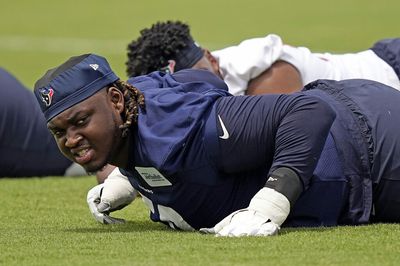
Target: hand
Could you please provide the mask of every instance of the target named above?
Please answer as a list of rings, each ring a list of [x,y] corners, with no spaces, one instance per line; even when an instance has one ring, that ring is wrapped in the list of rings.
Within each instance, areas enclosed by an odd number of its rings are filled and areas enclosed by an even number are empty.
[[[248,207],[234,212],[226,217],[220,222],[212,228],[201,228],[199,232],[213,234],[217,236],[229,236],[233,237],[250,236],[270,236],[278,234],[281,225],[287,217],[290,211],[290,204],[287,198],[282,194],[272,189],[264,187],[253,197]]]
[[[120,224],[125,222],[125,220],[109,216],[110,212],[121,209],[129,204],[134,200],[137,195],[137,192],[132,186],[128,180],[127,177],[121,174],[118,168],[115,168],[108,177],[103,184],[100,184],[94,187],[88,192],[87,197],[87,202],[90,210],[95,219],[99,222],[105,224]]]
[[[269,219],[254,210],[250,210],[246,208],[237,211],[231,214],[225,218],[215,226],[212,228],[203,228],[199,231],[203,233],[214,234],[218,237],[223,236],[233,237],[252,236],[268,236],[277,235],[279,231],[280,227]]]

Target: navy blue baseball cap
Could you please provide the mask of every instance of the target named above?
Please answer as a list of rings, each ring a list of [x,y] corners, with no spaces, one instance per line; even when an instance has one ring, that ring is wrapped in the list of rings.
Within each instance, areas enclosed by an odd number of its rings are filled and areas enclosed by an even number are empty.
[[[72,57],[60,66],[48,70],[43,77],[36,82],[34,88],[34,93],[40,105],[47,122],[67,109],[90,97],[103,88],[120,79],[111,69],[106,59],[100,56],[93,54],[85,54],[78,56]]]
[[[202,48],[195,42],[191,39],[185,40],[186,46],[179,51],[177,51],[175,55],[168,59],[169,64],[158,70],[169,73],[173,73],[185,69],[192,68],[204,55]]]
[[[190,68],[198,62],[204,55],[204,53],[200,46],[192,40],[188,40],[187,43],[186,47],[180,51],[174,59],[176,62],[175,71],[178,71],[184,69]]]

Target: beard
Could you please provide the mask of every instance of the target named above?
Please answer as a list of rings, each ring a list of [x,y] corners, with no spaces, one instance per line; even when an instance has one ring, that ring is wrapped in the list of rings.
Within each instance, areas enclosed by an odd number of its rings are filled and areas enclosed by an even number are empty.
[[[120,156],[122,144],[123,146],[125,137],[122,136],[122,131],[117,120],[115,116],[113,116],[113,125],[114,125],[112,130],[113,134],[109,149],[103,160],[93,165],[87,165],[86,167],[84,166],[85,170],[90,174],[95,174],[96,172],[101,170],[105,168],[110,162],[114,162],[116,158]],[[113,163],[112,163],[114,165],[118,165]]]
[[[97,173],[96,172],[101,170],[108,164],[108,160],[106,159],[103,160],[99,162],[85,165],[82,165],[82,166],[89,175],[93,175]]]

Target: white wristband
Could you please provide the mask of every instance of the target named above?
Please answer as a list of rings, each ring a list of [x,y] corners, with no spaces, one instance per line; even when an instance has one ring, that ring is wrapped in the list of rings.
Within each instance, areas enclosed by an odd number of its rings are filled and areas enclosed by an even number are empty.
[[[273,189],[265,187],[258,191],[252,199],[249,205],[248,209],[258,212],[268,218],[273,222],[281,226],[286,219],[289,214],[290,210],[290,203],[288,199],[282,194]]]
[[[127,177],[120,172],[119,168],[115,168],[105,180],[103,184],[104,184],[101,197],[101,203],[108,204],[110,209],[105,211],[112,211],[117,210],[126,205],[130,204],[137,196],[137,192],[130,183]]]

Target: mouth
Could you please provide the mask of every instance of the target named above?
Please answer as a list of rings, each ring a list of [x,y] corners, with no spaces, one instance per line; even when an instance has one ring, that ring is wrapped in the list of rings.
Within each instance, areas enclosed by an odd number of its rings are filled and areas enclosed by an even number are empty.
[[[93,150],[88,148],[84,148],[76,151],[73,151],[72,154],[74,158],[74,161],[79,164],[82,165],[86,164],[92,160],[94,155],[94,151]]]

